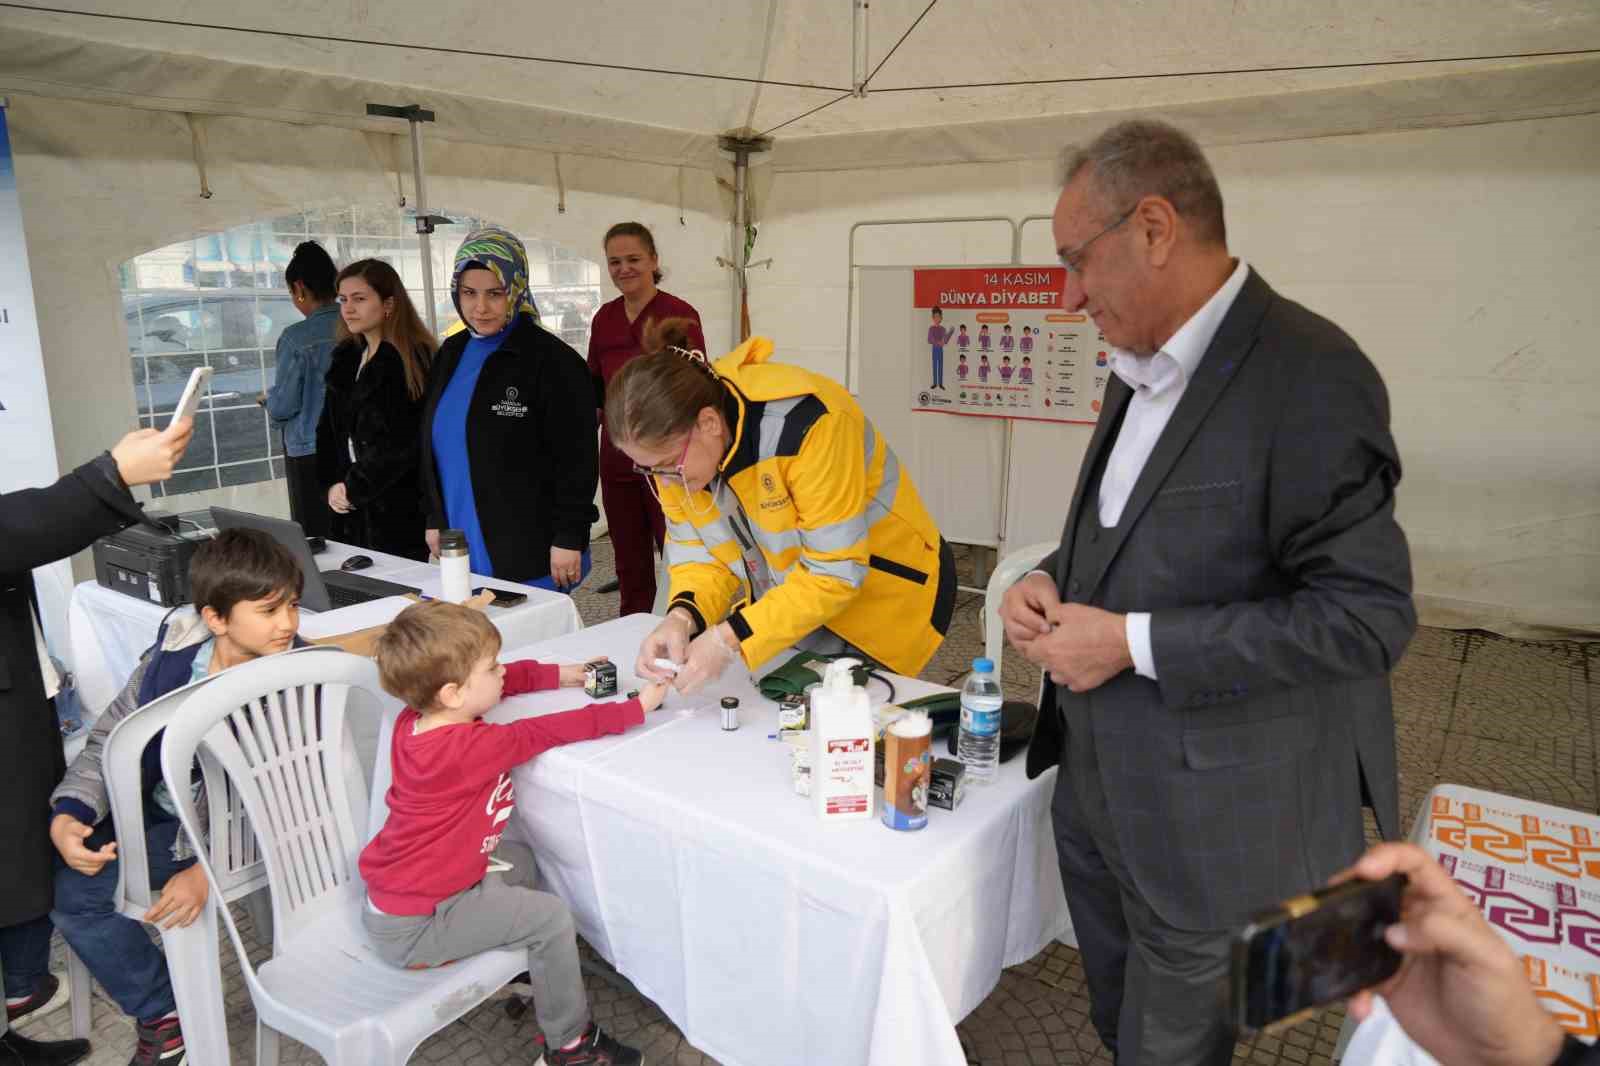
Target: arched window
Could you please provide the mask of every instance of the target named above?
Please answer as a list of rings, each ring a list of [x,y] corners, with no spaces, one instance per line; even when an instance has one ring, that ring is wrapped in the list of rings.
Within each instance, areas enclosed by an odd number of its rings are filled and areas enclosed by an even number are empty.
[[[122,265],[120,277],[133,384],[141,426],[163,426],[177,403],[191,370],[206,364],[214,369],[209,393],[197,414],[195,438],[173,478],[151,489],[158,496],[201,491],[283,477],[282,441],[256,399],[274,384],[276,342],[286,326],[299,319],[282,276],[297,243],[318,240],[340,267],[361,258],[382,258],[395,267],[426,320],[419,244],[412,213],[393,206],[356,205],[287,215],[180,242],[136,256]],[[602,266],[554,242],[521,234],[529,252],[531,288],[544,325],[585,356],[590,322],[601,301]],[[449,293],[450,269],[456,249],[469,230],[483,223],[471,214],[444,211],[454,224],[438,227],[432,238],[435,308],[441,337],[460,327]]]

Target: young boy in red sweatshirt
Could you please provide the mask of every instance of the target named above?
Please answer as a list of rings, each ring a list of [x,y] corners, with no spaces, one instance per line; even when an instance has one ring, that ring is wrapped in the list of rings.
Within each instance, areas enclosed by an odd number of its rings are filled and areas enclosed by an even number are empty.
[[[636,698],[497,725],[481,720],[504,696],[583,684],[583,666],[544,664],[530,660],[499,664],[500,634],[480,611],[436,601],[413,605],[397,616],[377,643],[376,658],[384,690],[409,704],[394,724],[388,821],[359,857],[368,897],[362,920],[379,956],[394,966],[429,967],[495,948],[525,947],[538,1022],[546,1040],[543,1066],[640,1066],[643,1056],[600,1031],[591,1021],[579,966],[574,922],[567,906],[558,896],[535,890],[534,855],[526,846],[500,838],[514,806],[510,769],[553,747],[621,732],[640,723],[665,697],[665,684],[650,684]]]

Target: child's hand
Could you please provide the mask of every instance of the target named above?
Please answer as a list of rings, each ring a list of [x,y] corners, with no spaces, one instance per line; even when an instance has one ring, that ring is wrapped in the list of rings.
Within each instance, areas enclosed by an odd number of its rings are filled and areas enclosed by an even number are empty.
[[[585,662],[576,664],[564,664],[559,667],[559,683],[561,687],[581,687],[585,682]]]
[[[94,828],[81,822],[70,814],[60,813],[53,817],[50,828],[51,839],[66,864],[74,870],[87,876],[96,876],[106,864],[116,859],[116,842],[111,842],[96,850],[90,850],[85,843],[94,832]]]
[[[196,863],[170,877],[162,889],[156,902],[143,916],[143,921],[152,924],[160,924],[162,928],[186,927],[192,924],[201,913],[209,892],[209,886],[202,868]]]
[[[645,684],[639,691],[638,699],[643,709],[647,714],[659,708],[665,698],[670,686],[668,682],[651,682]]]

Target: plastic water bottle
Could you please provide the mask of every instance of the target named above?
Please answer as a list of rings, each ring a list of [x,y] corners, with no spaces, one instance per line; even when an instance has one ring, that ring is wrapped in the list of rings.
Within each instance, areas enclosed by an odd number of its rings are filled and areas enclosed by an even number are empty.
[[[986,658],[978,658],[973,661],[973,669],[962,691],[958,747],[958,758],[965,765],[967,776],[977,783],[987,782],[995,776],[998,764],[1003,699],[1003,692],[994,674],[994,663]]]

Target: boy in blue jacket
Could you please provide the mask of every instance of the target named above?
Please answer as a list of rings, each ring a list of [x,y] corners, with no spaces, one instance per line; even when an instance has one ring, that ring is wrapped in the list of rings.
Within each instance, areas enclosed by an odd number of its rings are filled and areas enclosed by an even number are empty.
[[[118,880],[116,835],[101,759],[110,729],[143,706],[176,689],[240,663],[286,650],[297,643],[298,612],[303,576],[294,558],[271,536],[255,530],[230,529],[196,550],[189,571],[194,609],[176,609],[167,619],[126,685],[100,718],[52,797],[51,838],[59,853],[52,921],[105,990],[136,1023],[139,1042],[129,1066],[184,1066],[187,1057],[165,958],[141,925],[113,907]],[[143,751],[141,770],[151,889],[161,894],[142,920],[168,928],[190,925],[202,911],[209,889],[161,775],[159,733]]]

